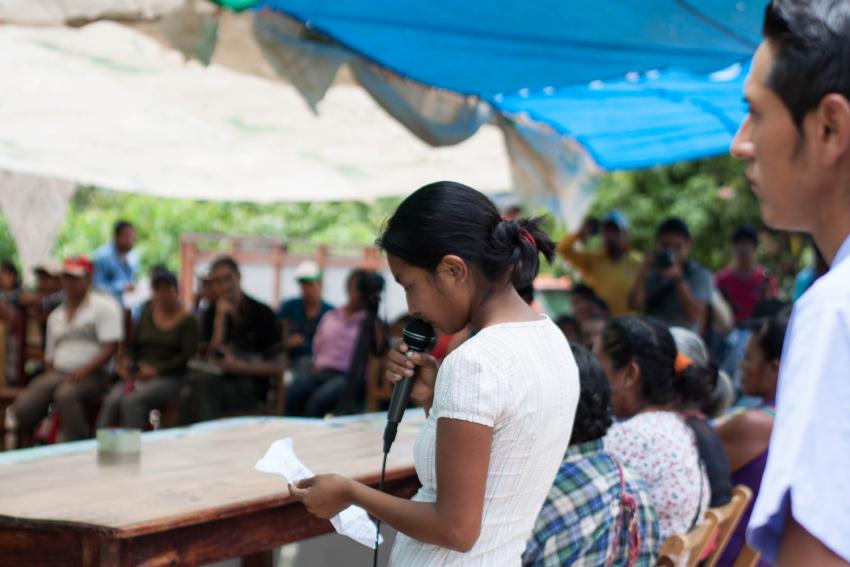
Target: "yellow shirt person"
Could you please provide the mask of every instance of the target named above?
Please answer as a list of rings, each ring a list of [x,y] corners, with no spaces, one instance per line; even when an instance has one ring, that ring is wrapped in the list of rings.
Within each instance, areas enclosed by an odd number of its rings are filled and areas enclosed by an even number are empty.
[[[596,232],[595,222],[591,219],[585,220],[580,231],[569,234],[561,240],[557,248],[558,254],[579,271],[585,284],[594,289],[599,296],[608,304],[612,316],[626,315],[630,312],[627,305],[628,295],[642,263],[642,256],[628,247],[628,220],[620,211],[610,211],[599,223],[604,244],[601,248],[592,250],[578,250],[576,244]]]

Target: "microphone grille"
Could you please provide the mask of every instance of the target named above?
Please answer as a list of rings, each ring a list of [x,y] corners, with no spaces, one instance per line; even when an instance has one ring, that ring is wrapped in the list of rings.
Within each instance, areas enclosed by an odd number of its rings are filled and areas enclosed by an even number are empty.
[[[415,319],[406,325],[403,331],[403,337],[405,342],[412,351],[419,352],[426,352],[433,348],[436,341],[436,336],[433,327],[420,319]]]

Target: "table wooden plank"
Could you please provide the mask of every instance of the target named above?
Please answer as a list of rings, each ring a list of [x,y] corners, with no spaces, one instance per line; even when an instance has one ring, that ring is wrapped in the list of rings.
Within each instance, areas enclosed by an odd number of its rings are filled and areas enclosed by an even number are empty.
[[[175,439],[159,439],[144,443],[140,460],[129,463],[100,463],[94,450],[18,463],[0,464],[0,526],[73,526],[98,532],[117,539],[133,537],[278,507],[287,502],[288,492],[282,477],[255,472],[254,465],[274,440],[292,436],[296,453],[305,464],[316,472],[336,472],[370,483],[376,483],[380,469],[382,428],[373,421],[344,423],[334,426],[311,424],[304,421],[277,418],[210,431],[185,430]],[[388,462],[388,478],[410,478],[413,474],[412,449],[418,427],[408,426],[401,429]]]

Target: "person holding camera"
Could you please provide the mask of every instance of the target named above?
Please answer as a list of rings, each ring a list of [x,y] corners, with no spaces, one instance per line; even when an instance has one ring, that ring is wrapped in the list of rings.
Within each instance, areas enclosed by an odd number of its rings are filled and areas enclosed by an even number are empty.
[[[642,260],[639,253],[630,249],[628,234],[628,220],[624,214],[613,209],[600,220],[587,218],[579,231],[569,234],[562,239],[557,248],[558,254],[580,272],[584,283],[595,291],[608,305],[613,316],[629,314],[628,299],[629,291],[640,268]],[[577,244],[584,241],[600,233],[602,240],[602,247],[598,249],[579,250]]]
[[[349,409],[362,375],[369,352],[384,340],[383,326],[377,317],[378,307],[384,285],[383,278],[379,274],[361,269],[356,269],[349,274],[346,283],[348,299],[346,305],[328,312],[321,319],[313,341],[313,358],[310,372],[297,377],[287,390],[286,416],[322,417],[329,413]]]
[[[709,271],[690,259],[692,240],[689,228],[683,220],[678,218],[668,218],[656,228],[656,253],[647,257],[637,277],[629,296],[629,305],[631,309],[641,312],[664,323],[669,327],[682,327],[699,333],[707,313],[707,307],[711,300],[713,288],[712,276]]]

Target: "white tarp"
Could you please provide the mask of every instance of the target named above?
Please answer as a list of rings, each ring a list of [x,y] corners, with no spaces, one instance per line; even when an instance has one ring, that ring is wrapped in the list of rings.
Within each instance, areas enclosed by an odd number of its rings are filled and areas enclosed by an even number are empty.
[[[64,220],[68,206],[74,190],[74,184],[66,181],[0,171],[0,208],[4,213],[9,229],[15,240],[23,275],[28,281],[33,265],[49,257],[54,241]]]
[[[431,148],[416,138],[390,117],[360,87],[332,87],[319,106],[320,114],[313,114],[293,87],[211,66],[185,63],[181,55],[134,31],[114,23],[100,22],[77,29],[0,26],[0,75],[6,79],[0,93],[0,169],[142,193],[196,199],[273,201],[366,200],[384,196],[405,194],[425,183],[439,179],[456,179],[488,192],[508,190],[512,185],[503,139],[497,128],[488,125],[468,141],[449,148]]]
[[[126,20],[143,19],[151,19],[168,13],[184,5],[184,0],[0,0],[0,23],[10,23],[28,25],[62,25],[75,22],[90,21],[101,18],[114,18]]]

